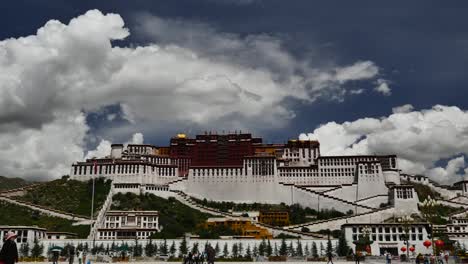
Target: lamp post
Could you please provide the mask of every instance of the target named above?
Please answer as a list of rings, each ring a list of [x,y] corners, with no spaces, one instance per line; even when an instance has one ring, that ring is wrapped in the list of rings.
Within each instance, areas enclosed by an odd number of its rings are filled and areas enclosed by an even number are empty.
[[[410,216],[408,215],[404,215],[404,216],[398,219],[398,222],[402,223],[404,232],[405,232],[404,236],[404,240],[406,247],[406,251],[407,261],[409,261],[409,247],[410,249],[409,240],[409,232],[411,223],[415,220]]]
[[[434,208],[438,206],[438,202],[430,197],[428,197],[428,198],[424,200],[422,204],[420,209],[421,209],[423,216],[430,225],[431,231],[431,238],[433,253],[435,256],[434,236],[433,223],[433,219],[437,214],[438,213],[434,212]]]

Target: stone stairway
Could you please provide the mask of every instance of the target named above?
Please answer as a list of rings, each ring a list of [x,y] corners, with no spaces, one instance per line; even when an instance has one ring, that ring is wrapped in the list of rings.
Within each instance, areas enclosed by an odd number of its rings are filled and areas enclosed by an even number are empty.
[[[15,196],[20,196],[24,194],[27,190],[32,189],[43,184],[44,183],[38,183],[34,184],[12,189],[2,191],[0,191],[0,196],[4,196],[8,197]]]
[[[207,207],[204,206],[199,204],[188,196],[187,194],[179,190],[170,190],[170,192],[175,193],[174,197],[179,201],[184,204],[192,208],[202,212],[216,216],[227,217],[234,217],[233,215],[213,208]]]
[[[284,227],[285,229],[300,230],[304,227],[306,227],[311,230],[316,229],[315,231],[322,229],[327,229],[321,227],[329,227],[331,230],[334,227],[339,227],[343,224],[347,223],[351,223],[364,221],[368,222],[374,216],[379,216],[383,213],[392,213],[395,209],[392,207],[385,207],[387,208],[376,209],[372,211],[358,214],[339,217],[323,220],[314,221],[306,223]],[[366,218],[369,217],[369,219]],[[374,218],[375,219],[378,217]]]
[[[278,183],[281,184],[285,186],[293,186],[293,187],[310,193],[318,196],[323,197],[330,199],[332,199],[338,202],[368,210],[372,211],[376,209],[376,208],[371,207],[364,205],[358,204],[354,202],[349,201],[333,196],[327,194],[323,192],[320,192],[308,189],[306,187],[294,185],[295,184],[288,184],[281,182]]]
[[[112,184],[105,201],[100,210],[96,218],[89,234],[88,239],[94,239],[97,233],[97,229],[101,226],[103,225],[105,219],[105,215],[108,210],[109,210],[111,205],[112,205],[112,200],[114,193],[114,185]]]

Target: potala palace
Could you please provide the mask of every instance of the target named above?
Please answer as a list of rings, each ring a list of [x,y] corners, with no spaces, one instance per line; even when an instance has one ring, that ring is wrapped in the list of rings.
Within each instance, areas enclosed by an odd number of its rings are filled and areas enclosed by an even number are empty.
[[[249,227],[244,238],[255,238],[264,233],[269,239],[281,233],[301,237],[305,244],[314,241],[321,244],[326,238],[316,232],[323,230],[341,230],[351,248],[356,249],[353,243],[365,233],[374,240],[370,254],[379,255],[387,251],[398,256],[400,248],[406,245],[402,235],[406,231],[410,245],[415,252],[430,253],[433,249],[423,246],[436,228],[463,244],[468,242],[468,216],[466,212],[468,205],[468,178],[450,186],[442,186],[421,175],[407,175],[399,169],[397,156],[387,153],[376,155],[342,156],[324,156],[320,154],[320,145],[319,141],[291,140],[283,144],[265,144],[262,140],[246,133],[232,133],[226,134],[207,133],[190,138],[183,133],[171,138],[169,146],[113,144],[107,156],[78,161],[71,165],[70,178],[81,181],[87,181],[100,177],[112,180],[112,185],[106,200],[95,218],[87,241],[98,241],[105,244],[127,240],[131,244],[136,239],[145,244],[150,235],[160,231],[157,211],[111,211],[113,196],[118,193],[153,194],[165,198],[172,197],[193,208],[218,217],[209,220],[214,226],[216,222],[234,221]],[[303,224],[276,226],[259,221],[263,212],[224,212],[197,204],[194,199],[240,203],[297,204],[314,209],[318,212],[325,209],[332,209],[343,212],[346,216],[323,220],[312,220]],[[438,193],[437,203],[455,208],[461,208],[462,212],[450,215],[448,225],[432,226],[428,222],[419,220],[406,225],[406,230],[403,224],[388,220],[417,215],[423,219],[428,215],[421,200],[436,197],[420,197],[411,183],[418,183]],[[84,242],[80,240],[67,240],[52,236],[42,241],[47,245]],[[253,240],[244,240],[251,246],[260,242]],[[230,245],[236,243],[236,239],[224,240]],[[0,193],[0,198],[7,201],[9,197]],[[195,239],[188,244],[199,243]]]

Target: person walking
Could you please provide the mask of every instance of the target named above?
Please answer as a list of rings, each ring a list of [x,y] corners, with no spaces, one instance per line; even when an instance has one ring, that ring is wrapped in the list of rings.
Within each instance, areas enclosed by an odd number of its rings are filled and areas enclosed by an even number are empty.
[[[386,252],[385,251],[385,256],[386,262],[387,264],[391,264],[391,259],[392,255],[390,253]]]
[[[53,250],[52,253],[52,263],[54,264],[58,264],[59,255],[59,251],[57,250]]]
[[[4,243],[0,251],[0,259],[3,263],[8,264],[13,264],[18,261],[18,253],[17,246],[15,240],[17,236],[16,234],[11,231],[7,233]]]
[[[327,253],[328,260],[327,263],[328,264],[330,263],[333,264],[333,255],[331,251]]]
[[[359,264],[360,263],[359,260],[360,262],[359,257],[359,253],[357,252],[355,253],[353,253],[353,257],[355,262],[355,264]]]
[[[81,250],[78,251],[78,257],[77,255],[78,260],[78,264],[84,264],[83,259],[83,251]]]
[[[212,246],[210,244],[207,248],[206,252],[207,258],[207,264],[214,264],[215,255],[216,253]]]
[[[73,264],[74,262],[75,253],[75,249],[74,246],[70,246],[68,249],[68,256],[69,264]]]

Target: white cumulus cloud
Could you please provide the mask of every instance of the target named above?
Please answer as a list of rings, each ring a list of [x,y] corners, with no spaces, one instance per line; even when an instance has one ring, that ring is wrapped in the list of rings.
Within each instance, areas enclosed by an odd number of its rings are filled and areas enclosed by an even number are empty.
[[[432,108],[418,111],[412,111],[406,106],[404,111],[394,111],[390,116],[379,118],[364,118],[340,124],[332,122],[321,125],[311,133],[300,134],[301,139],[318,139],[321,143],[321,154],[326,155],[338,155],[343,154],[347,155],[362,154],[395,154],[399,156],[400,167],[404,172],[426,174],[437,182],[452,183],[462,178],[465,173],[460,173],[465,166],[464,158],[459,155],[468,155],[468,112],[457,107],[437,105]],[[446,159],[450,160],[446,168],[436,167],[436,162]]]
[[[145,128],[156,134],[169,119],[174,127],[184,127],[195,125],[201,127],[222,127],[226,129],[248,129],[252,131],[266,127],[271,129],[285,126],[296,115],[287,102],[292,100],[310,103],[320,98],[342,100],[346,94],[348,82],[363,81],[373,82],[379,75],[379,68],[374,62],[363,60],[347,65],[339,65],[331,61],[325,66],[316,66],[306,58],[298,59],[285,50],[280,39],[265,35],[242,36],[221,32],[208,25],[191,21],[164,19],[146,15],[139,18],[139,30],[151,40],[150,44],[142,46],[116,47],[112,41],[124,40],[130,33],[119,14],[103,14],[97,10],[92,10],[73,19],[67,24],[54,20],[49,21],[32,36],[0,40],[0,141],[5,147],[0,155],[0,174],[27,177],[54,177],[68,173],[70,164],[74,161],[103,153],[108,150],[110,141],[102,141],[94,152],[87,153],[83,143],[89,130],[85,115],[109,106],[120,105],[123,115],[119,117],[128,121],[127,130]],[[137,136],[133,142],[143,142],[143,137]],[[114,133],[120,128],[113,127],[107,132]],[[114,120],[117,116],[109,115],[105,119]]]
[[[388,84],[388,81],[383,79],[378,79],[377,81],[377,85],[374,90],[381,94],[386,96],[390,96],[391,94],[391,90]]]
[[[392,112],[396,114],[397,113],[406,113],[410,112],[415,108],[410,104],[407,104],[403,105],[392,108]]]

